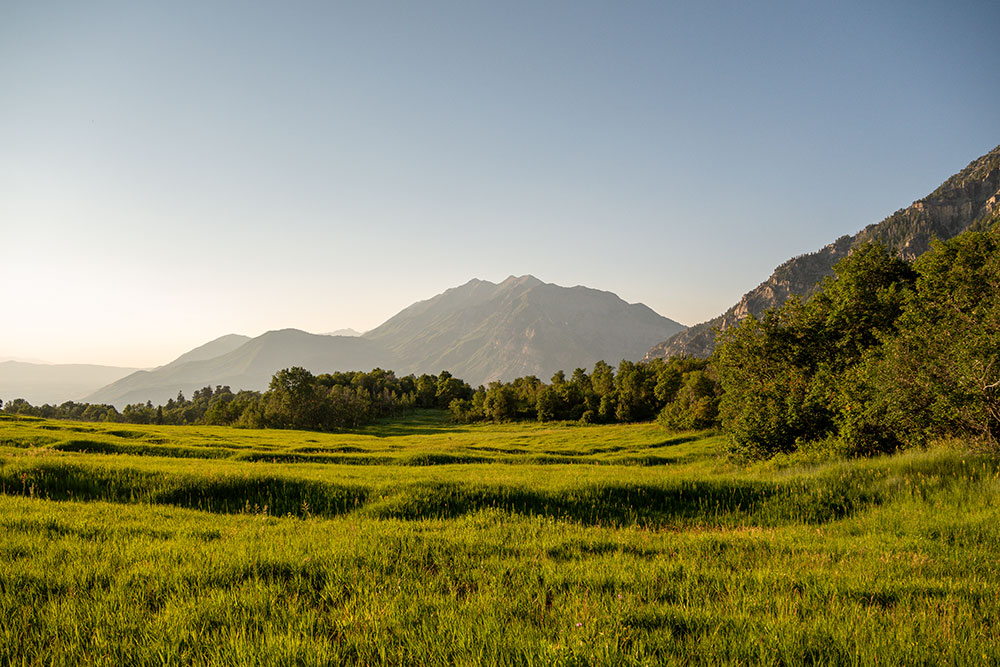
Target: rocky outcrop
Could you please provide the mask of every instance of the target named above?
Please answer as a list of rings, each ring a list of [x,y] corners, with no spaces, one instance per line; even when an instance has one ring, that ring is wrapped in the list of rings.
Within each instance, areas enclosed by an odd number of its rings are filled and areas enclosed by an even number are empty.
[[[844,236],[816,252],[795,257],[778,267],[768,279],[743,296],[740,301],[721,315],[709,321],[691,327],[656,345],[646,354],[645,359],[683,355],[706,357],[712,352],[717,331],[725,330],[750,315],[759,316],[768,309],[779,306],[792,296],[808,297],[825,277],[833,274],[833,265],[860,244],[871,241],[879,242],[895,250],[901,257],[911,260],[928,250],[934,239],[946,240],[955,236],[980,221],[991,220],[1000,216],[1000,145],[946,181],[930,195],[891,215],[880,223],[870,225],[854,236]]]

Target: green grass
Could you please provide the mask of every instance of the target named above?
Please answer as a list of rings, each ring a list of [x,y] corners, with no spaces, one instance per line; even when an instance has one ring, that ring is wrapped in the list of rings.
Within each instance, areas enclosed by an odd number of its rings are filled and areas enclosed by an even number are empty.
[[[436,413],[347,434],[236,430],[210,427],[144,427],[0,418],[0,665],[243,664],[559,664],[995,664],[1000,661],[1000,521],[1000,458],[943,448],[869,460],[779,463],[739,468],[720,455],[723,439],[711,434],[670,435],[653,425],[595,426],[537,424],[452,426]]]

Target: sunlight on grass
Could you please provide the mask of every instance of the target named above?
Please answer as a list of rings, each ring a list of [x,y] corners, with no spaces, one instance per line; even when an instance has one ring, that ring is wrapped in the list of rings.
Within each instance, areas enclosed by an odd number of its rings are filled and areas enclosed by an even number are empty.
[[[452,426],[433,413],[403,424],[377,426],[348,434],[232,430],[212,427],[128,427],[21,419],[0,420],[0,664],[494,664],[941,663],[980,664],[1000,660],[992,629],[1000,615],[1000,531],[994,510],[1000,497],[1000,462],[996,457],[943,448],[876,459],[736,467],[720,455],[722,439],[711,434],[672,435],[648,424],[629,426],[536,425]]]

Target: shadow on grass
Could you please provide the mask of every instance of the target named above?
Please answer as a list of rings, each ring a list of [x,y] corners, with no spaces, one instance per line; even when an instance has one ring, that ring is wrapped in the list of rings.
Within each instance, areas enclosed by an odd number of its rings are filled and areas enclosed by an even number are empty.
[[[52,445],[51,449],[58,451],[103,454],[118,454],[144,456],[154,456],[176,458],[192,458],[215,459],[228,457],[232,455],[231,451],[215,447],[160,446],[152,443],[116,443],[92,440],[72,440]]]
[[[482,456],[440,453],[427,453],[413,454],[406,456],[374,454],[370,455],[318,454],[253,452],[238,455],[234,458],[241,461],[285,464],[290,463],[311,463],[368,466],[425,466],[463,464],[491,463],[497,460]]]
[[[646,484],[617,483],[553,489],[493,484],[432,481],[401,483],[394,488],[382,489],[377,499],[371,499],[372,489],[366,486],[307,480],[256,473],[213,475],[168,474],[123,467],[109,467],[64,461],[44,461],[23,466],[9,465],[0,467],[0,492],[59,500],[99,500],[113,502],[163,504],[228,514],[239,513],[331,517],[362,508],[367,515],[378,518],[412,520],[453,518],[489,509],[512,514],[549,517],[589,525],[639,525],[655,527],[680,527],[773,526],[793,524],[819,524],[840,519],[883,502],[883,496],[870,488],[863,488],[848,477],[818,477],[803,481],[709,480],[669,480]]]
[[[351,511],[365,504],[370,490],[359,486],[269,476],[231,475],[209,476],[167,475],[128,468],[111,468],[79,465],[66,462],[45,462],[19,471],[9,466],[0,469],[0,493],[31,496],[55,500],[92,500],[123,503],[144,503],[176,506],[224,514],[253,513],[257,514],[332,517]]]
[[[439,482],[423,482],[407,486],[399,494],[367,509],[373,516],[413,520],[436,518],[452,518],[486,509],[494,509],[516,514],[553,517],[590,525],[715,526],[818,524],[840,519],[881,502],[876,494],[863,492],[853,487],[835,488],[821,479],[813,490],[785,483],[730,480],[700,481],[670,481],[660,484],[634,485],[624,484],[593,486],[553,491],[526,488]]]
[[[0,439],[0,446],[16,448],[31,448],[44,446],[58,441],[57,438],[41,435],[29,435],[25,436],[19,436],[11,438],[6,438]]]
[[[704,434],[692,435],[680,436],[668,439],[659,443],[650,444],[648,448],[659,448],[678,445],[702,439],[704,439]]]
[[[352,431],[357,433],[381,438],[420,435],[464,433],[469,429],[457,425],[451,418],[449,412],[445,410],[419,409],[409,415],[381,420],[370,426],[363,427]]]
[[[562,562],[581,559],[586,556],[598,556],[608,554],[624,554],[633,558],[653,558],[659,555],[659,551],[616,542],[588,542],[580,540],[568,540],[547,550],[546,555],[551,559]]]

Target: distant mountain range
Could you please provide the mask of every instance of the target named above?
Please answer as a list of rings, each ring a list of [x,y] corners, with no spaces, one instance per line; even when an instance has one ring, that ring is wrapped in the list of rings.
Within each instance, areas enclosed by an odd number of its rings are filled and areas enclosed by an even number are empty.
[[[0,399],[7,400],[22,398],[35,405],[46,403],[60,403],[70,400],[79,400],[106,385],[135,372],[136,368],[129,368],[81,364],[51,364],[14,361],[0,362]]]
[[[335,331],[323,333],[322,335],[335,336],[342,336],[357,337],[362,335],[362,333],[350,328],[346,328],[344,329],[339,329]]]
[[[235,391],[242,389],[262,390],[267,387],[273,374],[284,367],[301,366],[317,372],[356,370],[370,370],[375,367],[392,368],[383,348],[361,338],[312,334],[293,329],[266,332],[255,338],[231,335],[214,340],[182,356],[166,365],[150,371],[137,371],[85,397],[86,402],[113,404],[120,408],[131,403],[151,401],[155,404],[161,404],[183,392],[188,397],[205,386],[229,386]],[[204,356],[213,351],[219,352],[214,356]]]
[[[0,399],[7,400],[22,398],[35,405],[47,403],[58,405],[66,401],[82,401],[105,386],[132,375],[148,375],[150,371],[131,368],[81,364],[50,364],[43,362],[25,362],[10,361],[0,363]],[[187,352],[167,366],[178,366],[189,362],[209,359],[231,351],[251,340],[248,336],[228,335]]]
[[[153,371],[137,371],[85,397],[88,402],[122,405],[150,400],[157,405],[182,392],[187,396],[205,386],[227,385],[234,389],[265,389],[276,370],[300,365],[317,373],[384,368],[403,374],[438,373],[444,370],[475,385],[532,374],[546,380],[557,370],[571,371],[577,367],[589,368],[600,359],[616,365],[621,359],[638,360],[652,344],[684,328],[641,304],[629,304],[612,293],[579,286],[568,288],[542,282],[533,276],[511,277],[499,284],[477,279],[404,309],[379,327],[360,336],[318,335],[291,329],[269,332],[256,338],[232,335],[216,339]]]
[[[808,296],[813,293],[821,280],[833,273],[833,265],[858,245],[867,241],[878,241],[893,249],[904,258],[913,259],[929,249],[932,239],[947,240],[975,225],[984,225],[1000,216],[1000,145],[947,180],[930,195],[851,236],[844,236],[815,252],[792,258],[778,267],[768,279],[743,296],[739,302],[714,319],[693,326],[666,339],[649,350],[643,359],[683,355],[706,357],[714,350],[715,330],[725,330],[751,314],[759,316],[768,309],[780,305],[793,295]]]

